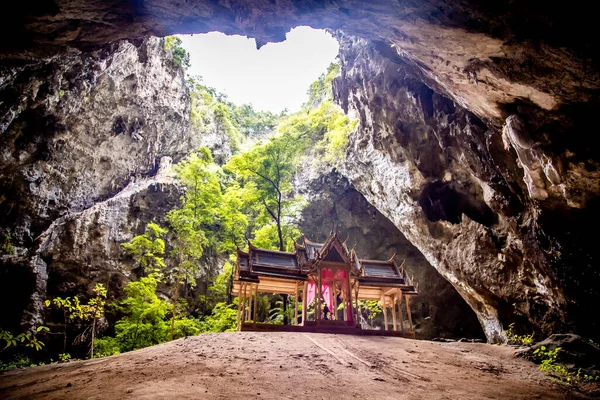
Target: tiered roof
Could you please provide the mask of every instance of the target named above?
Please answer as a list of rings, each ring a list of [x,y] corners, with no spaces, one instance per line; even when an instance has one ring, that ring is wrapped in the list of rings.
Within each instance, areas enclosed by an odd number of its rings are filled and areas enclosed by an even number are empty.
[[[310,241],[304,237],[295,246],[294,252],[285,252],[258,248],[248,241],[249,251],[245,253],[238,249],[236,279],[248,282],[259,282],[259,276],[266,276],[283,279],[307,280],[310,272],[321,262],[338,263],[345,263],[351,265],[351,273],[362,285],[374,286],[400,287],[406,293],[416,293],[416,289],[409,280],[402,266],[398,267],[394,260],[395,255],[387,261],[359,259],[354,249],[349,250],[345,243],[341,242],[335,233],[332,233],[324,243],[319,243]]]

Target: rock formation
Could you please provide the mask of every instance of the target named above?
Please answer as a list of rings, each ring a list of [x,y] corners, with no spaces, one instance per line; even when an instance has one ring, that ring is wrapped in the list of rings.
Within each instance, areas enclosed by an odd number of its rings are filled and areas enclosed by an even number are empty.
[[[298,1],[264,2],[155,0],[150,2],[58,0],[34,7],[22,2],[3,15],[0,28],[5,39],[0,46],[3,68],[0,77],[1,187],[5,194],[0,204],[20,256],[52,222],[70,210],[80,212],[110,197],[126,186],[131,175],[149,175],[168,147],[175,160],[186,146],[177,129],[186,119],[185,104],[171,104],[183,81],[159,73],[152,61],[152,43],[141,39],[149,35],[219,31],[256,37],[258,45],[283,40],[287,31],[298,24],[344,31],[342,51],[343,74],[335,89],[342,106],[360,118],[359,129],[352,135],[343,172],[355,188],[387,217],[459,291],[477,313],[489,340],[502,340],[502,324],[512,321],[541,333],[564,329],[597,336],[600,319],[586,310],[599,296],[598,246],[581,228],[599,224],[600,158],[587,131],[594,127],[599,100],[599,52],[594,13],[556,3],[455,1]],[[138,80],[152,80],[128,113],[120,110],[119,90],[135,91]],[[113,70],[126,57],[139,60],[130,72]],[[107,100],[94,102],[94,88],[103,88]],[[117,105],[109,116],[93,106]],[[43,270],[43,260],[32,259],[32,269]],[[72,129],[75,140],[65,138],[65,127]],[[91,52],[80,58],[79,50]]]
[[[389,219],[384,216],[337,171],[313,171],[307,166],[296,182],[297,192],[310,200],[302,213],[299,227],[311,241],[325,241],[334,225],[343,237],[348,236],[348,245],[355,248],[361,258],[386,260],[396,253],[396,261],[400,264],[404,262],[407,273],[419,284],[419,295],[411,300],[412,317],[415,324],[416,337],[422,339],[432,339],[436,337],[463,338],[483,338],[483,332],[475,315],[451,284],[440,275],[423,256],[420,251],[411,244]]]
[[[476,312],[489,340],[502,340],[502,327],[513,321],[545,333],[577,318],[577,314],[567,315],[567,299],[575,296],[565,283],[570,277],[559,276],[556,264],[560,257],[559,243],[548,236],[539,218],[545,207],[535,201],[548,199],[550,191],[568,201],[568,190],[561,184],[552,160],[529,136],[519,116],[509,117],[503,133],[427,85],[429,79],[384,44],[339,35],[341,46],[342,76],[334,82],[334,94],[345,110],[359,117],[359,126],[352,135],[343,172],[357,189],[380,211],[394,223],[438,271],[452,283]],[[502,143],[502,139],[517,151],[516,160]],[[523,178],[519,172],[519,164],[525,170]]]
[[[118,244],[142,232],[149,219],[161,217],[165,210],[177,205],[180,193],[168,176],[157,173],[160,167],[164,170],[171,162],[170,158],[180,159],[203,142],[190,131],[188,97],[182,70],[171,62],[160,39],[147,39],[135,43],[124,41],[110,44],[95,52],[64,55],[14,68],[5,68],[2,72],[2,125],[0,186],[4,194],[0,203],[0,211],[3,215],[2,230],[9,235],[16,254],[3,256],[3,272],[30,278],[8,282],[2,295],[29,305],[23,322],[27,328],[39,321],[47,284],[50,296],[90,292],[95,282],[122,284],[119,274],[128,277],[133,266],[123,262]],[[34,283],[27,288],[17,287],[28,279]],[[7,311],[12,317],[12,323],[19,323],[14,312]]]

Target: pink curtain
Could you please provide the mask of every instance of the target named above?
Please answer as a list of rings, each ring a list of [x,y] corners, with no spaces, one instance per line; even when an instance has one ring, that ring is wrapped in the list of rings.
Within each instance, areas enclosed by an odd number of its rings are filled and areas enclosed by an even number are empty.
[[[321,288],[322,296],[330,311],[334,312],[332,300],[330,294],[330,286],[328,283],[324,283]],[[344,293],[349,293],[348,289],[348,285],[346,271],[338,270],[335,275],[336,280],[341,283],[341,288]],[[313,282],[309,282],[307,287],[308,291],[307,296],[307,302],[306,306],[310,305],[316,296],[316,284]],[[325,279],[333,279],[333,271],[329,269],[322,269],[322,277]],[[353,316],[348,307],[348,314],[347,319],[353,324]]]
[[[329,284],[323,284],[321,288],[322,296],[329,309],[332,310],[333,305],[331,300]],[[311,302],[315,299],[316,295],[316,286],[314,282],[309,282],[307,287],[308,291],[307,296],[307,306],[311,304]]]

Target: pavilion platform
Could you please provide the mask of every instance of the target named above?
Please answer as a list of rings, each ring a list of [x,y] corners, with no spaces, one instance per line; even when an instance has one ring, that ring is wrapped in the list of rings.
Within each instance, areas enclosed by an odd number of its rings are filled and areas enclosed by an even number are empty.
[[[400,332],[396,331],[367,329],[363,329],[359,326],[355,326],[346,324],[315,324],[314,321],[307,321],[307,325],[282,325],[262,323],[243,322],[239,331],[271,332],[302,332],[315,333],[338,334],[358,335],[363,336],[378,336],[401,337],[415,339],[415,331]]]

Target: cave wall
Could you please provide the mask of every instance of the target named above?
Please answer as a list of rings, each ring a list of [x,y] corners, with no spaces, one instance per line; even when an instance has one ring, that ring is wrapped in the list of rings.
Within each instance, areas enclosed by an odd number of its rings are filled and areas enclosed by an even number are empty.
[[[583,284],[561,274],[556,261],[568,264],[571,260],[561,257],[559,240],[548,233],[540,219],[557,202],[541,203],[530,192],[530,183],[522,176],[522,165],[511,149],[502,145],[504,133],[427,85],[428,78],[384,44],[339,34],[342,76],[334,82],[334,95],[343,108],[359,119],[358,127],[351,137],[342,172],[370,203],[390,219],[440,273],[448,279],[476,312],[489,340],[502,341],[502,328],[512,322],[542,334],[558,329],[584,328],[590,317],[579,318],[586,306],[570,289],[569,284]],[[569,197],[556,184],[544,179],[556,197]]]
[[[361,258],[386,260],[396,253],[396,263],[403,263],[408,275],[419,284],[419,294],[411,299],[411,311],[417,339],[431,339],[438,337],[455,338],[484,338],[484,334],[475,314],[450,283],[433,268],[417,248],[410,243],[391,221],[384,216],[337,171],[310,168],[308,161],[294,183],[295,192],[310,200],[302,212],[299,225],[301,230],[311,241],[324,242],[335,225],[342,239],[347,237],[348,247],[353,247]]]
[[[585,313],[585,307],[598,301],[600,279],[593,235],[582,235],[582,227],[599,225],[599,155],[588,134],[595,126],[595,112],[599,104],[599,43],[595,30],[595,12],[558,3],[462,0],[390,1],[305,1],[255,2],[191,0],[183,3],[171,0],[101,2],[76,0],[57,0],[41,4],[17,3],[0,17],[0,31],[5,39],[0,45],[2,99],[0,125],[2,132],[21,111],[20,100],[56,104],[56,88],[13,80],[34,65],[50,65],[60,53],[64,64],[79,49],[99,53],[109,41],[175,33],[200,33],[214,30],[257,37],[257,45],[284,40],[286,31],[298,25],[335,29],[373,41],[361,48],[374,59],[360,66],[359,54],[346,46],[344,81],[338,88],[338,100],[361,119],[360,128],[351,139],[346,172],[355,187],[414,243],[434,266],[448,278],[479,315],[489,339],[501,337],[501,324],[512,317],[541,333],[558,328],[598,336],[598,318]],[[20,165],[33,152],[47,159],[46,140],[57,134],[51,117],[35,110],[21,119],[36,122],[15,130],[18,137],[29,137],[31,131],[45,131],[34,140],[21,140],[17,145],[28,147],[23,157],[13,157],[2,167],[3,189],[35,193],[38,172],[31,170],[25,178],[9,165]],[[41,217],[20,222],[19,240],[32,242],[29,231],[39,232],[62,212],[46,217],[57,206],[39,200],[35,209],[28,210],[16,203],[6,209]],[[73,201],[86,207],[101,199],[108,186],[124,187],[127,179],[118,175],[106,181],[90,175],[89,181],[99,179],[101,190],[91,189],[91,196],[72,194]],[[79,176],[76,162],[68,170],[56,169],[57,177]],[[135,135],[138,130],[134,120],[124,123]],[[81,152],[76,159],[83,163],[90,157]],[[64,205],[60,192],[54,201]],[[77,193],[77,183],[68,192]],[[51,78],[52,69],[42,73]]]
[[[0,189],[12,195],[0,200],[0,211],[4,217],[2,225],[11,227],[11,238],[18,252],[29,247],[58,217],[73,212],[80,212],[116,194],[137,178],[154,175],[161,157],[168,156],[178,160],[199,144],[200,140],[189,133],[189,101],[182,70],[173,63],[164,50],[160,39],[147,39],[137,43],[124,41],[110,44],[95,52],[61,56],[21,67],[0,69],[0,96],[2,103],[0,114]]]
[[[91,295],[95,283],[104,283],[114,297],[132,276],[135,265],[120,251],[120,243],[144,231],[145,225],[150,220],[161,221],[164,212],[178,204],[181,191],[166,172],[173,159],[178,160],[203,143],[203,138],[191,131],[189,119],[189,98],[181,68],[174,64],[159,39],[146,39],[135,42],[123,41],[109,44],[94,52],[61,55],[50,59],[1,69],[0,105],[0,185],[3,194],[0,199],[1,231],[10,237],[16,254],[2,256],[0,274],[16,277],[3,291],[5,308],[2,323],[16,331],[19,323],[24,330],[39,325],[44,318],[44,299],[49,296]]]

